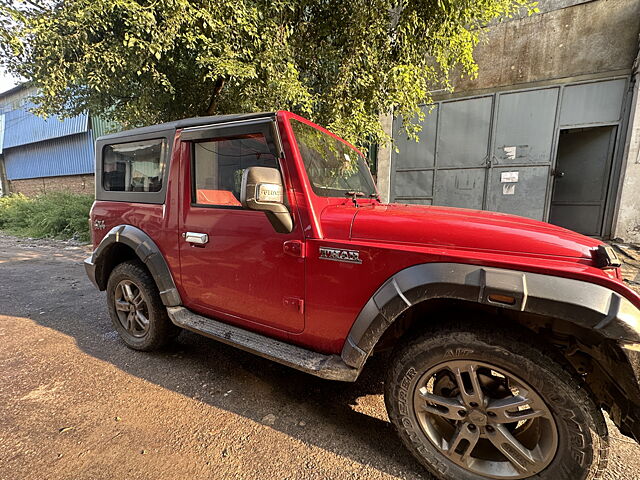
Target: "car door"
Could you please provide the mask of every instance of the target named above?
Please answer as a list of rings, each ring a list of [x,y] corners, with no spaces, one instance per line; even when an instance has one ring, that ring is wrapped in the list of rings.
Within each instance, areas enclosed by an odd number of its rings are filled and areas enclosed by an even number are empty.
[[[264,212],[254,211],[243,208],[240,202],[240,190],[243,171],[248,167],[259,166],[282,169],[275,145],[275,125],[272,119],[267,118],[239,124],[185,130],[181,133],[184,180],[183,184],[180,250],[181,282],[185,304],[190,308],[204,314],[240,324],[254,323],[290,332],[301,332],[304,328],[304,260],[301,256],[303,236],[299,221],[291,233],[277,233]]]

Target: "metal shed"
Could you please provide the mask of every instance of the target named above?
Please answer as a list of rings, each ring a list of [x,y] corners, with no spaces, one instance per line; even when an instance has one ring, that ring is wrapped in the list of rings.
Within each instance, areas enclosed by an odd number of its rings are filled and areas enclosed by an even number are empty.
[[[89,129],[89,117],[87,113],[67,119],[60,119],[54,116],[47,119],[35,116],[28,111],[29,106],[25,105],[21,108],[9,111],[4,114],[4,132],[3,153],[7,180],[15,180],[44,177],[93,173],[93,139]]]

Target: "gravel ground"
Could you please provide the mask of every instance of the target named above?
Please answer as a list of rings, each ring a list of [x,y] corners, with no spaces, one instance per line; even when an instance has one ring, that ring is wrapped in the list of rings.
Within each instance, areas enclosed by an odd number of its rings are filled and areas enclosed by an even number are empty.
[[[622,268],[622,272],[625,283],[637,292],[640,293],[640,246],[613,242],[611,244],[617,252],[619,257],[623,263]]]
[[[88,247],[71,243],[26,240],[0,235],[0,480],[57,479],[311,479],[431,479],[404,449],[386,421],[380,377],[385,359],[373,359],[356,385],[323,381],[185,331],[175,346],[161,353],[139,353],[125,348],[109,325],[103,293],[97,292],[87,281],[80,261],[88,254]],[[640,446],[618,433],[611,423],[612,439],[611,460],[605,477],[609,480],[636,480],[640,471]],[[628,269],[629,281],[640,281],[637,270]]]

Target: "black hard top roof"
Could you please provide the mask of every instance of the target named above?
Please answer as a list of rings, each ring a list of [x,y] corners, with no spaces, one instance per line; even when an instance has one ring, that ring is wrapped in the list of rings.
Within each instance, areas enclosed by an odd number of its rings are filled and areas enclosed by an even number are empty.
[[[259,113],[237,114],[221,115],[211,116],[195,117],[144,127],[127,130],[99,137],[97,140],[109,140],[136,135],[149,134],[159,132],[166,132],[170,130],[174,130],[191,127],[227,122],[256,119],[256,118],[275,117],[276,112],[257,112]]]

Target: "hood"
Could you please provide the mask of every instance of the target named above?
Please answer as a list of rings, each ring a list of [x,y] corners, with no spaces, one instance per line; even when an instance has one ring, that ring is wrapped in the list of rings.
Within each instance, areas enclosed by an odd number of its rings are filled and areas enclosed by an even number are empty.
[[[554,225],[522,217],[493,212],[445,207],[391,204],[387,205],[364,206],[356,210],[350,235],[353,240],[363,240],[446,247],[499,252],[520,253],[558,257],[568,257],[592,259],[591,251],[599,246],[602,242]]]

